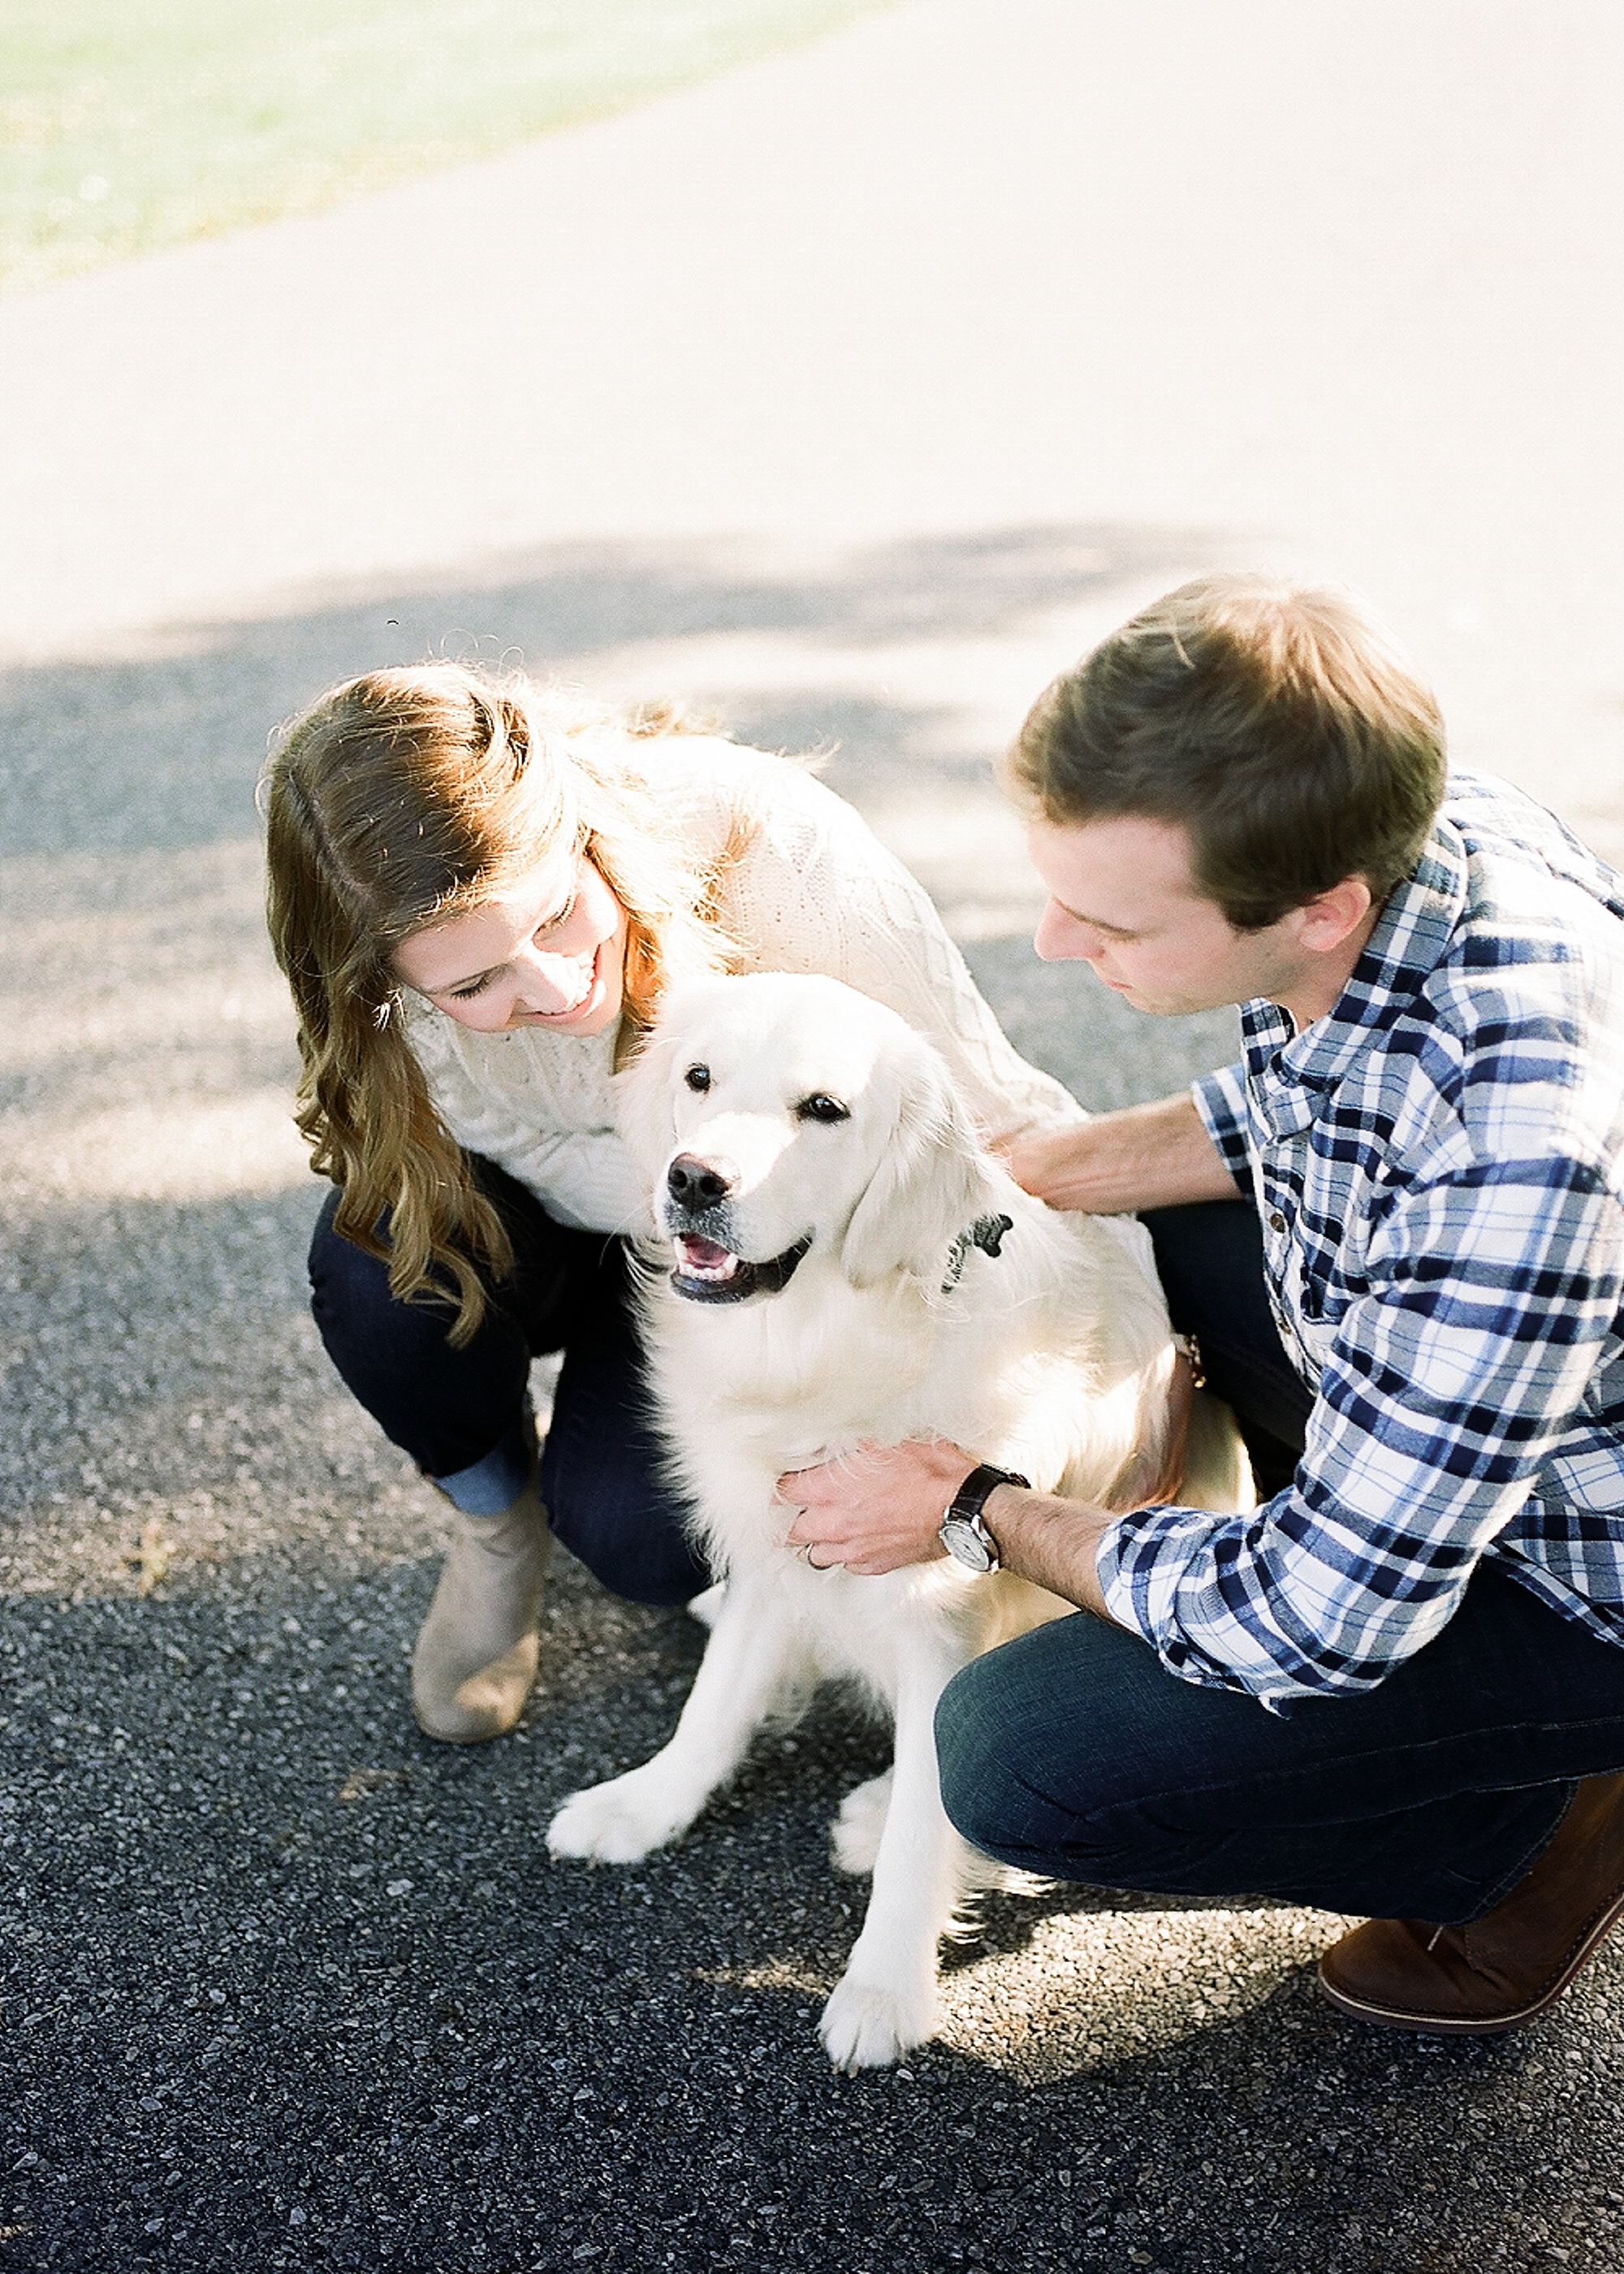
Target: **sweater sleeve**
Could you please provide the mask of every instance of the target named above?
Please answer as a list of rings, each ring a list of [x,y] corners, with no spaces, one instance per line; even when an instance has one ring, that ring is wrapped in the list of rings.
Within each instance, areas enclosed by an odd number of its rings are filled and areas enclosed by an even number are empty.
[[[513,1145],[473,1141],[459,1134],[458,1141],[493,1160],[540,1197],[555,1221],[573,1228],[645,1237],[654,1231],[646,1182],[638,1176],[622,1142],[614,1132],[531,1132]]]
[[[989,1141],[1000,1145],[1036,1128],[1086,1118],[1082,1108],[1060,1082],[1026,1063],[1004,1036],[924,889],[881,844],[856,810],[800,769],[778,761],[761,762],[780,769],[763,803],[763,819],[727,882],[723,916],[750,953],[752,969],[823,973],[888,1005],[937,1047]]]
[[[492,1161],[536,1193],[556,1221],[574,1228],[643,1234],[651,1229],[648,1193],[611,1122],[609,1082],[613,1036],[583,1042],[545,1037],[545,1049],[538,1050],[528,1035],[472,1035],[425,1005],[408,1009],[408,1031],[437,1112],[462,1148]]]

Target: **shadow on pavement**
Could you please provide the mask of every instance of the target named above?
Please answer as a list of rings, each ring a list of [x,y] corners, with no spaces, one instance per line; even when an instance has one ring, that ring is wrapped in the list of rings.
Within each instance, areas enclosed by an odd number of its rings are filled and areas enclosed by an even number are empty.
[[[764,634],[853,650],[995,637],[1041,612],[1186,574],[1214,555],[1215,539],[1203,533],[1059,525],[964,534],[885,545],[817,567],[753,565],[728,544],[562,545],[521,561],[497,561],[458,582],[340,597],[244,624],[168,628],[144,659],[14,667],[0,677],[0,842],[11,855],[195,845],[243,834],[252,823],[252,794],[271,727],[329,682],[373,666],[447,653],[523,661],[530,670],[589,676],[591,659],[628,646]],[[887,706],[797,692],[729,704],[726,726],[741,738],[802,749],[844,739],[852,751],[831,778],[844,792],[900,772],[923,788]],[[933,771],[980,772],[984,753],[934,760]]]

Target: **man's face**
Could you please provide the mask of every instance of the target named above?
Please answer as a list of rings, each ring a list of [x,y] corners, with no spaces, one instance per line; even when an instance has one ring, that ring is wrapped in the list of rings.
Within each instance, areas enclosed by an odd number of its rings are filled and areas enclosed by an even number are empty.
[[[1298,910],[1260,931],[1237,931],[1214,902],[1199,894],[1192,877],[1187,832],[1179,825],[1139,817],[1119,817],[1065,825],[1035,821],[1027,832],[1031,857],[1051,897],[1034,936],[1035,951],[1045,960],[1081,960],[1136,1009],[1161,1015],[1187,1013],[1264,998],[1289,1003],[1304,969]]]

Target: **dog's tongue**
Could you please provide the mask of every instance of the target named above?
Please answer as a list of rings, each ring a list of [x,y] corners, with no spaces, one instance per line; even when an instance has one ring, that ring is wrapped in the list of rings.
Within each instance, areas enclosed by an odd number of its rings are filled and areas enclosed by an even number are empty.
[[[683,1235],[677,1243],[683,1267],[690,1272],[712,1276],[720,1276],[733,1267],[735,1260],[731,1251],[720,1244],[696,1237]]]

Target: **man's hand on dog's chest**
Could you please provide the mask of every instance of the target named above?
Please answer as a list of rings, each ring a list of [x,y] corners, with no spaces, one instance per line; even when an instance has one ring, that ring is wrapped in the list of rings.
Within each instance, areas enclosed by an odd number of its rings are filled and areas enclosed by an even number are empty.
[[[938,1535],[944,1510],[978,1462],[978,1456],[944,1440],[917,1440],[890,1447],[868,1446],[817,1466],[787,1472],[778,1480],[777,1497],[798,1513],[787,1533],[788,1543],[814,1570],[840,1564],[857,1576],[876,1576],[945,1555]]]
[[[777,1498],[797,1513],[786,1533],[787,1544],[816,1570],[841,1565],[855,1576],[876,1576],[945,1555],[938,1534],[944,1512],[979,1463],[978,1456],[945,1440],[914,1440],[893,1447],[864,1446],[833,1461],[786,1473],[778,1480]],[[988,1498],[982,1513],[1004,1568],[1101,1616],[1109,1617],[1095,1570],[1095,1546],[1115,1518],[1108,1510],[1002,1484]]]

